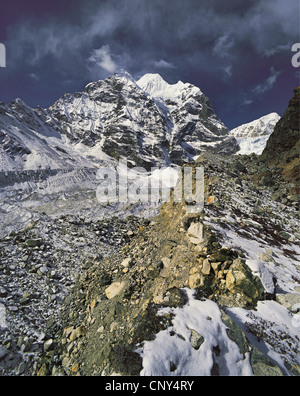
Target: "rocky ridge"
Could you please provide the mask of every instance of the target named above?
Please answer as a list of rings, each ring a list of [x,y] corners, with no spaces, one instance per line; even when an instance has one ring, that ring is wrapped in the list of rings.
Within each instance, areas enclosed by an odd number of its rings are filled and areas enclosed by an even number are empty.
[[[241,156],[231,159],[215,154],[203,154],[194,166],[205,166],[205,210],[201,213],[187,214],[185,203],[164,203],[157,217],[144,221],[133,218],[131,223],[113,220],[103,223],[67,218],[44,223],[39,220],[21,233],[13,234],[1,241],[2,255],[5,259],[1,269],[7,284],[2,286],[0,303],[5,307],[7,326],[1,336],[1,369],[3,375],[110,375],[114,374],[139,375],[145,371],[149,374],[147,348],[148,343],[159,342],[160,334],[167,334],[172,342],[184,342],[184,349],[200,353],[205,349],[207,334],[194,325],[183,332],[176,327],[176,316],[192,304],[216,304],[210,307],[220,313],[207,322],[213,332],[217,319],[226,333],[208,349],[212,364],[204,369],[214,376],[232,370],[243,375],[237,367],[247,367],[248,373],[256,375],[287,375],[299,373],[299,337],[297,333],[297,310],[300,300],[300,268],[295,263],[299,256],[298,203],[288,199],[283,203],[274,201],[272,187],[257,183],[255,176],[261,167],[255,156]],[[165,362],[163,375],[182,375],[180,361],[191,360],[183,355]],[[231,368],[226,365],[226,343],[239,350],[237,360]],[[263,313],[268,307],[285,316],[286,321],[284,325]],[[274,173],[277,188],[290,188],[280,175]],[[189,289],[195,291],[195,300],[191,300]],[[66,245],[57,248],[58,240]],[[113,227],[112,234],[108,235],[108,227]],[[40,320],[43,304],[47,305]],[[33,278],[39,282],[33,287]],[[76,278],[73,269],[78,268]],[[156,374],[152,367],[149,373]],[[62,250],[66,256],[61,259]],[[99,245],[102,236],[105,240]],[[15,322],[16,315],[21,318]]]
[[[203,214],[187,215],[185,205],[173,203],[165,204],[159,216],[151,220],[148,226],[141,228],[137,236],[114,257],[108,259],[101,268],[93,266],[80,286],[85,292],[86,300],[82,308],[86,312],[85,320],[80,323],[68,321],[62,337],[67,346],[67,351],[63,353],[63,367],[69,374],[98,375],[109,375],[116,373],[127,375],[138,375],[144,367],[143,353],[139,354],[137,350],[148,342],[154,342],[158,334],[163,331],[170,332],[171,337],[180,337],[180,333],[173,335],[172,314],[178,307],[183,309],[188,302],[185,288],[197,290],[197,299],[214,301],[220,308],[224,322],[228,327],[228,335],[243,351],[241,361],[245,358],[247,350],[250,354],[252,372],[256,375],[279,375],[299,372],[299,338],[296,334],[267,332],[268,320],[259,318],[254,311],[261,300],[287,306],[285,313],[292,319],[293,315],[288,309],[296,313],[299,300],[299,267],[294,265],[295,256],[299,253],[299,236],[294,205],[284,206],[284,218],[273,213],[275,208],[270,193],[254,184],[246,188],[256,167],[246,161],[241,175],[241,161],[230,162],[218,157],[205,156],[200,160],[206,169],[206,207]],[[243,331],[233,315],[235,307],[242,307],[249,316],[247,328]],[[275,361],[261,352],[266,341],[281,355],[282,362]],[[201,349],[201,335],[191,329],[190,340],[195,349]],[[75,331],[82,325],[85,333],[72,342],[67,331]],[[253,237],[260,247],[256,257],[246,246]],[[101,286],[98,281],[108,270],[113,276],[111,283]],[[222,372],[222,367],[216,363],[218,359],[213,358],[212,375]],[[233,232],[240,241],[237,245],[231,244],[226,239]],[[170,362],[165,374],[175,373],[178,365]],[[260,270],[251,271],[250,266],[251,259],[260,264]],[[281,253],[289,257],[282,274]],[[226,353],[215,344],[211,355]],[[160,307],[169,307],[170,313],[159,315]],[[246,203],[237,207],[232,195],[232,190],[237,199]],[[67,352],[71,344],[74,349],[72,353]],[[263,196],[263,204],[258,208],[258,204]],[[289,304],[289,295],[294,304]]]
[[[17,232],[12,232],[0,240],[0,272],[1,276],[0,295],[0,329],[0,374],[5,375],[31,375],[37,372],[40,360],[44,353],[52,350],[56,344],[57,335],[61,329],[61,307],[73,286],[83,273],[97,261],[102,261],[104,257],[111,254],[127,242],[129,235],[135,235],[137,226],[141,220],[133,218],[128,218],[124,221],[116,218],[109,221],[90,221],[78,216],[60,216],[54,220],[45,215],[42,219],[31,222],[23,229]]]

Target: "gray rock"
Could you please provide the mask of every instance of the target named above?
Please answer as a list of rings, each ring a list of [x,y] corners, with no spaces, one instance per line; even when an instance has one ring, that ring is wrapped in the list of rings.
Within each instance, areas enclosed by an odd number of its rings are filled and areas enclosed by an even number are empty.
[[[0,287],[0,297],[6,297],[8,295],[8,291],[3,287]]]
[[[280,231],[278,234],[280,237],[286,240],[290,240],[289,239],[291,236],[292,235],[284,231]]]
[[[274,361],[273,361],[255,347],[253,347],[251,353],[250,360],[252,369],[255,376],[283,376],[283,373],[281,369],[276,365]]]
[[[0,347],[0,361],[2,361],[7,356],[9,352],[6,348],[2,347]]]
[[[54,347],[54,343],[53,339],[51,339],[47,340],[44,344],[44,351],[47,352],[53,349]]]
[[[275,261],[272,256],[273,255],[263,252],[261,252],[259,256],[259,259],[266,262],[273,262]]]
[[[194,329],[190,329],[191,331],[191,333],[190,342],[192,346],[195,350],[199,350],[204,341],[204,337],[196,331]]]
[[[125,268],[129,268],[131,266],[132,262],[133,261],[131,257],[129,257],[122,261],[121,266],[123,266]]]
[[[298,308],[300,311],[300,294],[294,293],[289,293],[281,295],[277,294],[276,297],[276,301],[280,303],[280,304],[284,306],[288,309],[296,313],[297,311],[298,313]]]
[[[209,260],[207,259],[206,258],[203,262],[202,266],[202,270],[201,270],[204,275],[209,275],[211,270],[211,265]]]
[[[27,245],[25,246],[32,247],[39,247],[44,243],[43,239],[39,238],[40,239],[30,239],[26,240],[25,244]]]

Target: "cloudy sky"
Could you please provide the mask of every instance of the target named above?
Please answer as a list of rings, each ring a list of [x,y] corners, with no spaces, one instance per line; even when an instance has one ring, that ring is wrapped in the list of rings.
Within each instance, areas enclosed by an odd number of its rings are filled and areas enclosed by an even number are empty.
[[[292,66],[292,44],[299,42],[299,0],[94,0],[0,0],[0,42],[6,46],[6,68],[0,68],[0,101],[9,102],[18,96],[33,107],[38,106],[47,107],[66,92],[81,91],[88,82],[105,78],[121,68],[125,69],[137,79],[146,73],[160,73],[168,83],[175,83],[179,80],[197,85],[210,99],[218,115],[229,129],[274,111],[282,115],[286,108],[295,88],[299,83],[299,69]]]

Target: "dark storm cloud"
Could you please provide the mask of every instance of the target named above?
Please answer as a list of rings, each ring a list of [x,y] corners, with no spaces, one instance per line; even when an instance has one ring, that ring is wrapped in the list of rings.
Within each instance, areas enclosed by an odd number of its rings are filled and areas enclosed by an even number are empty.
[[[45,107],[51,99],[59,96],[65,90],[73,91],[81,89],[88,81],[104,78],[120,68],[125,68],[137,78],[146,72],[159,72],[168,82],[175,82],[179,79],[197,84],[209,96],[214,98],[220,113],[231,123],[229,113],[237,108],[241,113],[277,87],[279,80],[285,78],[290,71],[291,45],[299,39],[298,0],[233,0],[229,1],[219,0],[90,0],[86,1],[72,0],[69,4],[68,12],[32,14],[7,27],[7,38],[5,42],[9,56],[5,79],[17,82],[18,78],[23,89],[18,96],[22,96],[33,104],[34,100],[40,100]],[[295,84],[295,77],[290,78],[290,85]]]

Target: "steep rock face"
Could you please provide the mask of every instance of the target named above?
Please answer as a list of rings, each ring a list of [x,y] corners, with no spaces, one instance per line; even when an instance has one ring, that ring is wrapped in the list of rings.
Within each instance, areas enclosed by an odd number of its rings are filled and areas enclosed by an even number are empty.
[[[282,168],[282,173],[286,180],[299,182],[300,178],[300,167],[299,163],[300,143],[300,87],[297,87],[294,91],[294,95],[290,102],[288,107],[283,117],[278,123],[268,141],[261,158],[265,162],[272,167]]]
[[[271,113],[249,123],[244,124],[230,131],[230,135],[235,137],[240,147],[239,151],[235,154],[249,154],[254,153],[260,155],[264,149],[271,134],[273,133],[275,126],[280,119],[280,116],[276,113]]]
[[[156,162],[165,163],[164,145],[167,144],[167,119],[158,106],[140,89],[129,75],[125,74],[117,75],[117,74],[105,80],[88,84],[83,91],[74,95],[66,94],[50,107],[49,111],[55,122],[61,125],[61,130],[72,143],[81,143],[91,148],[98,144],[99,150],[116,159],[127,158],[130,164],[140,166],[154,166]]]
[[[188,162],[204,150],[218,146],[218,151],[223,150],[229,154],[234,153],[238,147],[234,144],[234,139],[228,138],[228,130],[215,113],[208,98],[203,94],[199,88],[191,84],[181,82],[171,85],[167,83],[157,74],[145,74],[137,83],[144,91],[148,93],[161,108],[164,108],[165,113],[169,122],[169,136],[168,143],[171,161],[180,165],[184,161]],[[226,144],[228,140],[232,141],[230,147]]]
[[[165,165],[171,163],[181,164],[186,161],[188,162],[207,148],[221,143],[228,138],[228,130],[215,114],[207,97],[195,86],[179,82],[173,85],[168,84],[157,74],[147,74],[136,82],[127,72],[121,71],[103,81],[88,84],[83,92],[72,95],[66,94],[50,107],[49,111],[56,123],[61,125],[62,130],[73,143],[81,142],[88,146],[94,146],[98,143],[102,151],[115,159],[126,158],[132,165],[143,166],[147,168],[157,165]],[[228,153],[234,152],[234,148],[230,147]]]

